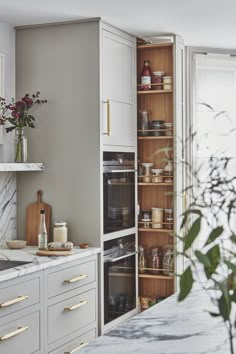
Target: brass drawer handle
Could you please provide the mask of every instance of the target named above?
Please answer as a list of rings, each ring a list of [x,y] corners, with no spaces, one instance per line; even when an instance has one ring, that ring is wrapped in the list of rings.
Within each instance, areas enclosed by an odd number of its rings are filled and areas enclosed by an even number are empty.
[[[5,302],[1,304],[0,303],[0,308],[2,308],[10,306],[14,304],[16,304],[29,298],[29,296],[27,295],[23,296],[19,296],[16,298]]]
[[[73,311],[80,308],[81,307],[89,303],[88,302],[87,300],[82,300],[84,301],[80,301],[80,303],[72,306],[70,307],[66,307],[65,306],[64,311]]]
[[[81,342],[79,346],[68,352],[64,352],[64,354],[72,354],[78,351],[82,348],[89,344],[88,342]]]
[[[4,341],[13,337],[25,331],[30,327],[26,326],[24,327],[18,327],[16,330],[9,333],[0,337],[0,341]]]
[[[70,279],[64,280],[64,283],[73,283],[84,279],[88,277],[88,274],[85,274],[81,275],[77,277]]]
[[[110,136],[111,132],[110,116],[110,100],[109,98],[105,101],[103,102],[107,104],[107,132],[105,132],[102,134],[109,136]]]

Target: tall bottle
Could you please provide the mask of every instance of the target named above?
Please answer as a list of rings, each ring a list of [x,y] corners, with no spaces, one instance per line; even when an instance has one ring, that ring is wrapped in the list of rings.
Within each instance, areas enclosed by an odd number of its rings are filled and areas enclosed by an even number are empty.
[[[150,90],[151,88],[151,84],[152,72],[149,65],[150,61],[148,60],[144,60],[144,64],[141,75],[141,90]]]
[[[45,210],[43,209],[41,210],[40,211],[40,223],[38,237],[38,246],[39,250],[43,250],[47,249],[47,242],[48,244],[47,236],[48,238],[47,232],[45,220]]]

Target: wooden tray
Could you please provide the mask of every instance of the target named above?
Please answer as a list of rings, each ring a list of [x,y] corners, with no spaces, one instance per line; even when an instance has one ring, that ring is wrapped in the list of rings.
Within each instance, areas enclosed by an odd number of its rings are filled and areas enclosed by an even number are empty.
[[[67,256],[72,255],[75,253],[72,251],[56,251],[42,250],[38,250],[36,253],[37,256],[48,256],[46,257],[55,256]]]

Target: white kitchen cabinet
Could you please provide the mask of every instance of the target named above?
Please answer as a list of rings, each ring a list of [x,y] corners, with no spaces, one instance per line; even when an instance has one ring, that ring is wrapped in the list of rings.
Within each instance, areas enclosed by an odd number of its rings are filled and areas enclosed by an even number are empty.
[[[136,135],[135,96],[134,88],[135,86],[135,69],[136,61],[135,52],[136,46],[133,37],[127,38],[122,37],[121,33],[117,34],[104,29],[103,28],[102,35],[101,72],[102,96],[102,101],[103,107],[102,111],[103,135],[103,145],[120,146],[135,146]]]

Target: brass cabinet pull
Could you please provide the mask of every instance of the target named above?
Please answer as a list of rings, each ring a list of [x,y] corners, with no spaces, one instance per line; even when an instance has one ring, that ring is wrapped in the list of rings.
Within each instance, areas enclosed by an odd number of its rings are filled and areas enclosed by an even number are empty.
[[[1,304],[0,303],[0,308],[2,308],[10,306],[14,304],[16,304],[29,298],[29,296],[27,295],[23,296],[19,296],[16,298],[5,302]]]
[[[89,344],[88,342],[81,342],[79,346],[68,352],[64,352],[64,354],[72,354],[78,351],[82,348]]]
[[[110,116],[110,101],[109,97],[106,101],[103,102],[107,104],[107,132],[104,133],[104,135],[110,136],[111,132]]]
[[[71,279],[64,280],[64,283],[73,283],[84,279],[88,277],[88,274],[81,274],[83,275],[79,275],[78,277],[75,277]]]
[[[1,336],[0,337],[0,341],[4,341],[13,337],[25,331],[30,327],[26,326],[24,327],[19,327],[14,331],[11,332],[5,335]]]
[[[66,307],[65,306],[64,311],[73,311],[80,308],[81,307],[89,303],[88,302],[87,300],[82,300],[84,301],[79,301],[81,302],[77,304],[70,307]]]

